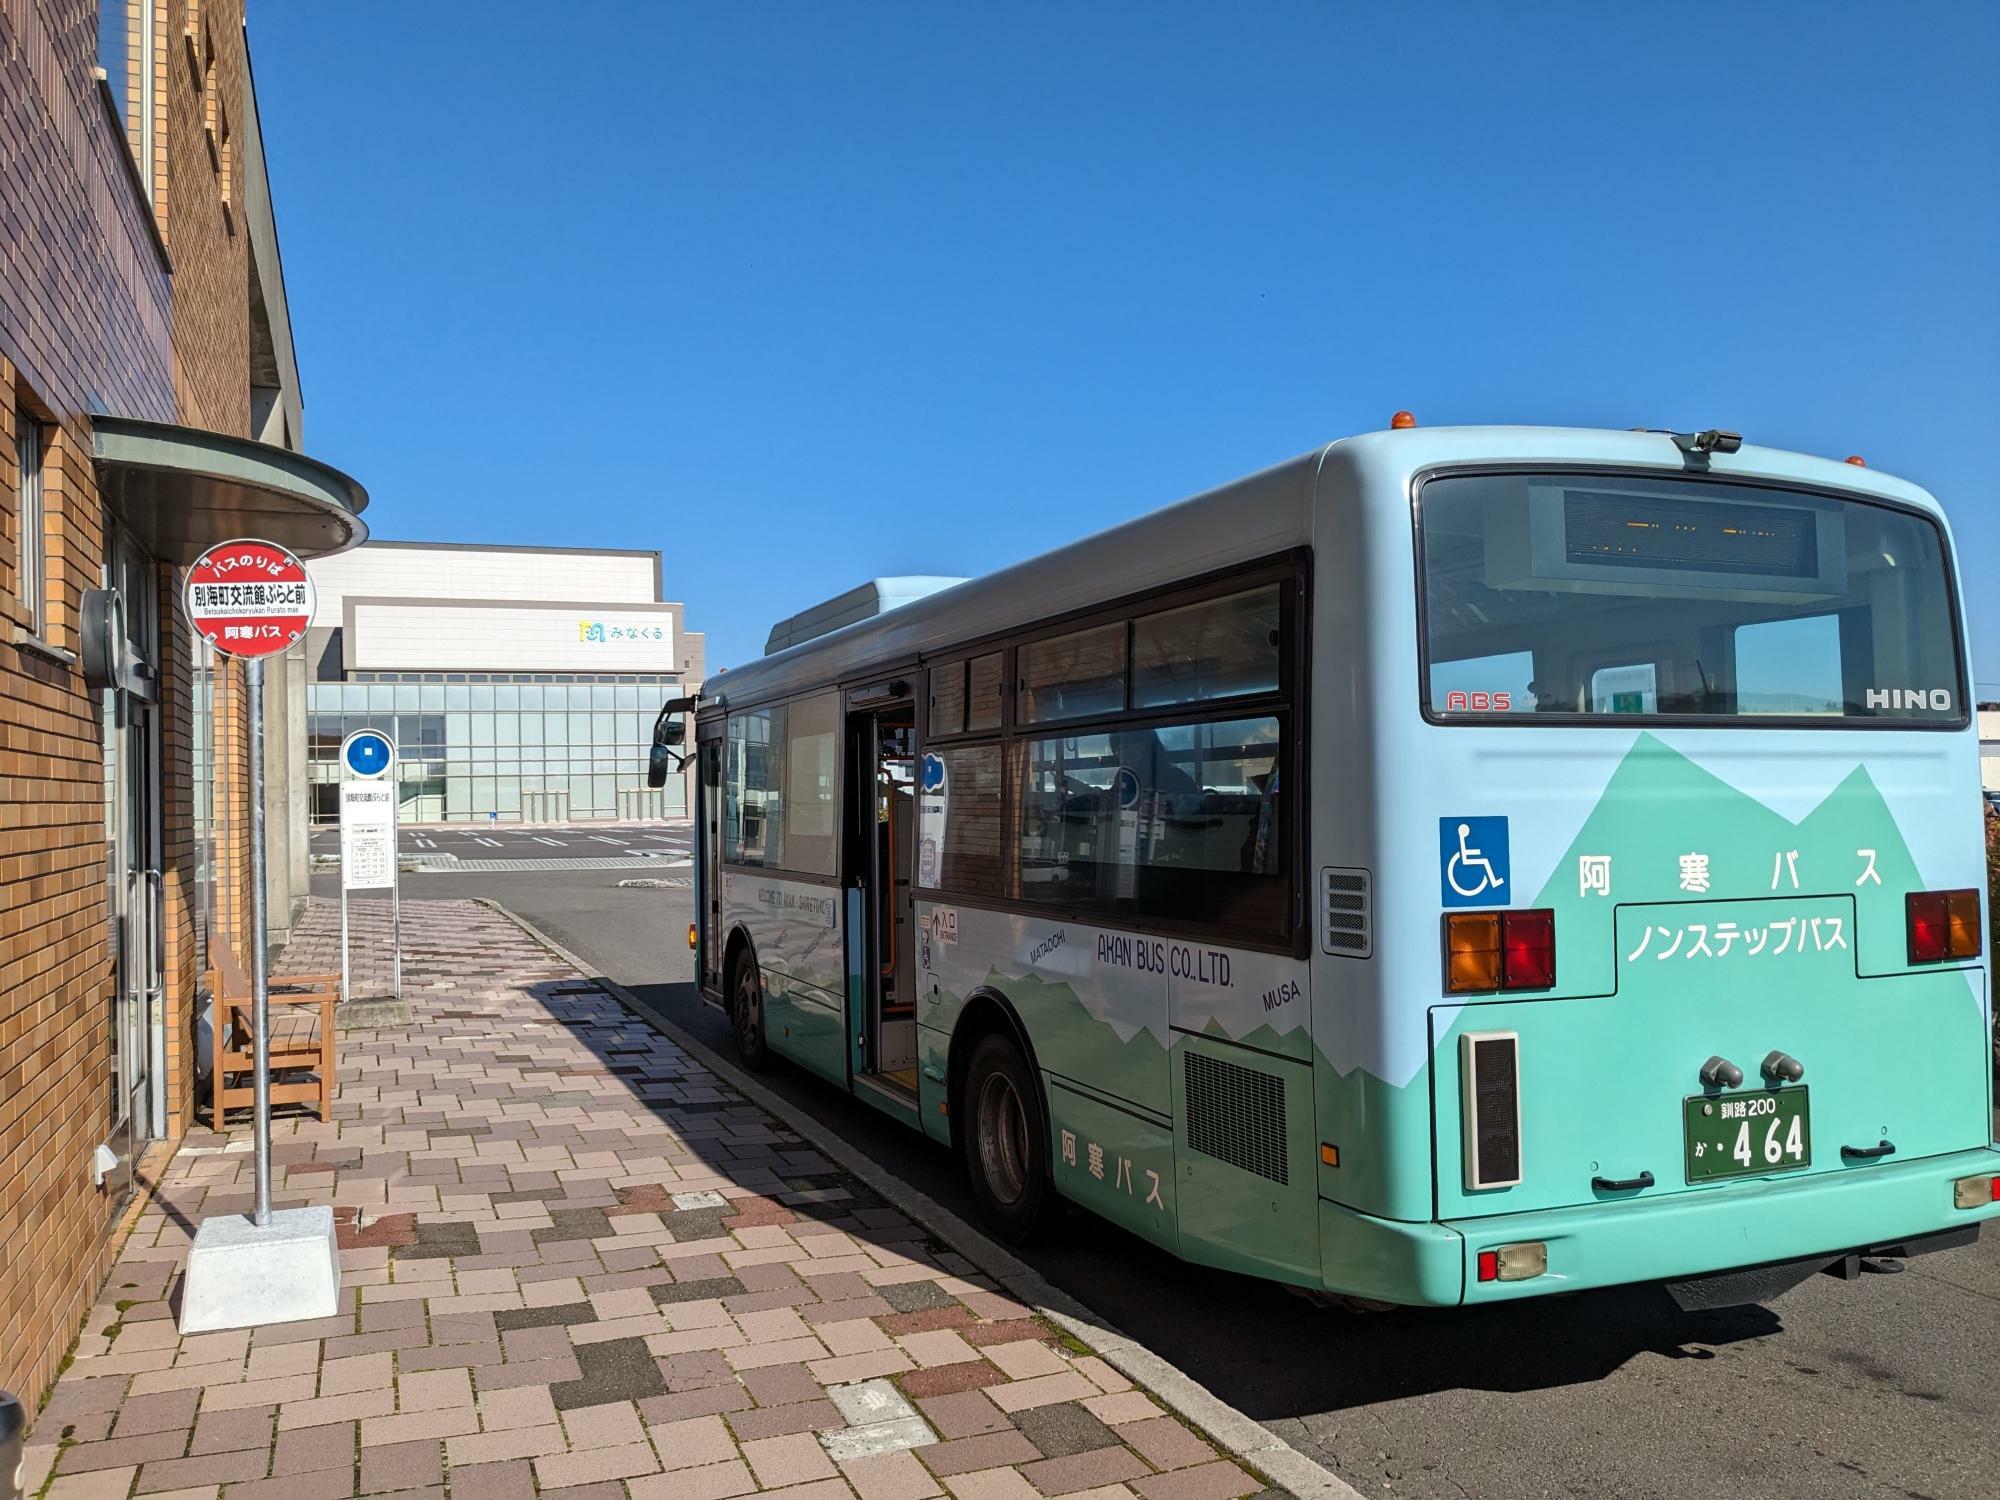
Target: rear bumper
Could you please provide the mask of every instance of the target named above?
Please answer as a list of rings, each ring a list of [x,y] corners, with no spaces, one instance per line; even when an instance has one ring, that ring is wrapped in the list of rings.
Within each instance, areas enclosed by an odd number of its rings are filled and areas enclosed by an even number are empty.
[[[2000,1217],[2000,1202],[1963,1210],[1953,1207],[1952,1181],[1981,1173],[2000,1175],[2000,1148],[1977,1149],[1902,1163],[1869,1164],[1806,1177],[1676,1193],[1623,1202],[1429,1223],[1406,1223],[1373,1218],[1321,1200],[1324,1277],[1329,1289],[1398,1303],[1441,1306],[1482,1303],[1634,1283],[1677,1280],[1766,1263],[1839,1256]],[[1474,1270],[1479,1251],[1524,1241],[1542,1241],[1548,1248],[1548,1271],[1527,1281],[1479,1283]]]

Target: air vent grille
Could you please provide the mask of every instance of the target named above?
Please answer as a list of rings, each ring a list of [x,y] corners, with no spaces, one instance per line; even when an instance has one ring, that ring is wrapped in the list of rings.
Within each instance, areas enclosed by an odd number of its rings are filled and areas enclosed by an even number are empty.
[[[1282,1185],[1288,1185],[1285,1084],[1284,1078],[1192,1051],[1184,1054],[1187,1142],[1191,1149]]]
[[[1372,898],[1370,873],[1364,869],[1326,867],[1320,873],[1321,948],[1323,952],[1335,955],[1368,958],[1372,950]]]

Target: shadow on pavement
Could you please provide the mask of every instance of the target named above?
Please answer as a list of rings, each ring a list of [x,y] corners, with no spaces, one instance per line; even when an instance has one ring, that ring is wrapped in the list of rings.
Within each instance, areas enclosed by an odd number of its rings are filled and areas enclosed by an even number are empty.
[[[1657,1287],[1632,1287],[1463,1310],[1407,1310],[1370,1314],[1321,1309],[1277,1285],[1183,1262],[1093,1216],[1072,1211],[1049,1240],[1017,1252],[1041,1274],[1254,1419],[1269,1423],[1457,1389],[1522,1392],[1595,1382],[1642,1354],[1706,1361],[1717,1347],[1782,1332],[1778,1313],[1758,1305],[1685,1314]],[[869,1158],[969,1221],[977,1218],[951,1153],[799,1069],[781,1061],[759,1079]],[[641,1005],[733,1060],[728,1025],[689,982],[625,986]]]

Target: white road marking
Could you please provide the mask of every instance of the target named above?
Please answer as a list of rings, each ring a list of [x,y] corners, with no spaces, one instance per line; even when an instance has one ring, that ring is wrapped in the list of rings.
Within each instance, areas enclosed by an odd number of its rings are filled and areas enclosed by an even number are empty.
[[[534,840],[539,843],[550,846],[559,848],[567,846],[561,840],[553,839],[538,835],[533,835]]]
[[[476,842],[492,847],[502,847],[500,841],[482,836],[474,836]]]
[[[626,841],[622,839],[611,838],[603,835],[590,835],[589,837],[594,841],[624,848]]]

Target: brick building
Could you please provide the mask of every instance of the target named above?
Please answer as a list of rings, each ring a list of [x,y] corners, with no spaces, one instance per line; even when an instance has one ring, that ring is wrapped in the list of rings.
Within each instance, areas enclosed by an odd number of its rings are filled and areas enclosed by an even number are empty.
[[[204,973],[228,954],[249,955],[248,748],[241,670],[192,640],[179,607],[180,569],[209,545],[239,535],[264,535],[313,556],[359,542],[365,494],[348,478],[300,453],[300,400],[240,0],[0,0],[0,1383],[33,1404],[49,1384],[105,1271],[120,1214],[195,1113],[194,1039]],[[266,678],[274,824],[272,925],[283,930],[303,868],[303,663],[289,661]]]

